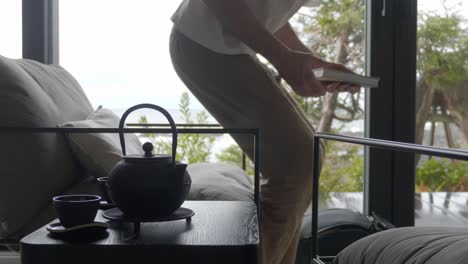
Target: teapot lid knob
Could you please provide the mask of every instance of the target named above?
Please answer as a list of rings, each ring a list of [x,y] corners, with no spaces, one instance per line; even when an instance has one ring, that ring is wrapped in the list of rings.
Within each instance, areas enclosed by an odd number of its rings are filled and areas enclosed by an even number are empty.
[[[149,157],[153,156],[152,152],[154,148],[153,144],[151,142],[147,142],[143,144],[142,148],[145,153],[144,154],[145,157]]]

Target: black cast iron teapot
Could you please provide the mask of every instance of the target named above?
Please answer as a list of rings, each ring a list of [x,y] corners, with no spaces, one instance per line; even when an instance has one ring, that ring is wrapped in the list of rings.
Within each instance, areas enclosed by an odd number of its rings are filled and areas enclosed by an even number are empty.
[[[123,115],[120,121],[119,128],[119,133],[123,156],[123,160],[117,163],[110,172],[107,184],[110,197],[117,207],[127,216],[135,218],[150,218],[168,216],[178,209],[184,201],[190,189],[191,183],[190,177],[186,171],[187,164],[177,162],[175,158],[177,146],[177,132],[175,123],[169,113],[164,109],[156,105],[150,104],[139,104],[128,109]],[[168,120],[170,124],[172,132],[172,156],[160,154],[152,155],[153,145],[148,142],[143,145],[144,155],[126,155],[124,131],[123,131],[126,118],[131,112],[142,108],[150,108],[161,112]]]

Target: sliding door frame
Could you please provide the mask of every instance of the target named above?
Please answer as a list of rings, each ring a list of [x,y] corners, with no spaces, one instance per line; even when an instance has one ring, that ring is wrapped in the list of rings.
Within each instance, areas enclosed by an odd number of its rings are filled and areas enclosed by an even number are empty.
[[[416,58],[417,6],[417,0],[369,0],[367,12],[368,23],[367,62],[367,70],[370,75],[382,77],[380,88],[368,90],[366,98],[366,129],[365,133],[367,137],[411,143],[415,143],[415,116]],[[366,148],[365,155],[365,173],[366,177],[365,192],[365,213],[375,212],[389,220],[398,226],[414,226],[415,159],[413,154],[396,152],[385,150]]]
[[[58,4],[59,0],[22,0],[22,25],[23,47],[23,58],[35,60],[47,64],[58,64],[59,44],[59,28],[58,13],[59,15]]]

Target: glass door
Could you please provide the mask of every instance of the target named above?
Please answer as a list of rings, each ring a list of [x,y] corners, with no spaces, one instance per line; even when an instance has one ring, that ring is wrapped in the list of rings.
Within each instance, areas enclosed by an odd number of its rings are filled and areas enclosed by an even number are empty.
[[[468,143],[468,2],[457,0],[427,0],[418,2],[418,31],[416,105],[416,141],[421,144],[442,147],[468,149]],[[426,156],[417,156],[415,211],[415,224],[419,226],[468,226],[468,163],[459,161]]]
[[[328,61],[343,64],[358,74],[365,74],[366,46],[366,1],[360,0],[344,0],[340,1],[324,0],[321,6],[314,8],[302,8],[290,22],[300,37],[316,55]],[[364,179],[364,147],[338,142],[330,141],[326,143],[327,153],[320,180],[320,208],[347,208],[363,212]],[[297,101],[319,132],[327,132],[345,135],[364,136],[365,90],[363,89],[358,94],[345,93],[329,93],[321,98],[305,98],[296,96]]]

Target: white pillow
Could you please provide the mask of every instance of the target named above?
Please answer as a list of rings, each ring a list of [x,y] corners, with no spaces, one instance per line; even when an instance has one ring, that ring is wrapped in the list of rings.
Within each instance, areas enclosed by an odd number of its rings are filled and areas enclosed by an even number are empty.
[[[118,133],[108,133],[104,134],[90,133],[67,133],[67,138],[75,155],[90,174],[96,177],[103,177],[107,176],[116,163],[122,159],[122,152]],[[118,128],[120,118],[110,110],[100,107],[85,120],[65,123],[62,127],[89,128]],[[139,154],[143,153],[141,143],[136,135],[126,133],[125,138],[126,154]]]

